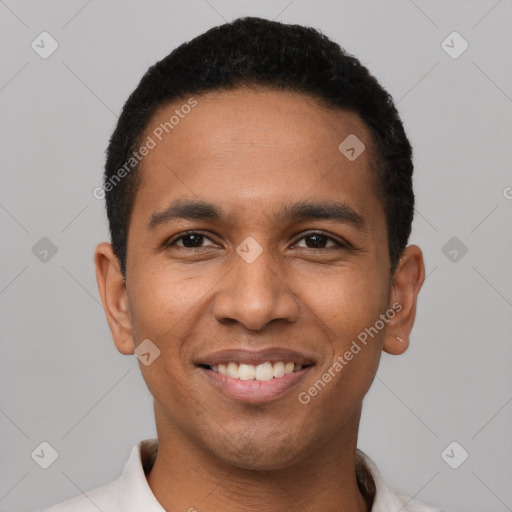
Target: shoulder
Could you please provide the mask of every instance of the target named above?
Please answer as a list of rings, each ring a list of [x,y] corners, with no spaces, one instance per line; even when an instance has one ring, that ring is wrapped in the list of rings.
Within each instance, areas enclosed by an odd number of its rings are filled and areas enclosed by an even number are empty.
[[[358,449],[356,455],[356,471],[359,485],[373,500],[373,504],[371,512],[444,512],[440,509],[432,506],[424,502],[414,498],[399,490],[389,486],[385,483],[379,470],[371,458],[365,453]]]
[[[111,512],[115,512],[120,511],[119,505],[118,480],[116,480],[91,490],[87,491],[82,494],[67,499],[39,512],[98,512],[98,510],[103,510]]]
[[[158,446],[157,439],[151,438],[139,442],[134,446],[119,478],[115,480],[60,502],[45,509],[36,512],[96,512],[100,511],[111,512],[138,512],[139,510],[165,512],[154,496],[146,480],[145,471],[149,469],[155,456]]]
[[[386,499],[393,502],[394,507],[402,512],[444,512],[440,509],[432,506],[420,500],[413,498],[399,490],[386,486]]]

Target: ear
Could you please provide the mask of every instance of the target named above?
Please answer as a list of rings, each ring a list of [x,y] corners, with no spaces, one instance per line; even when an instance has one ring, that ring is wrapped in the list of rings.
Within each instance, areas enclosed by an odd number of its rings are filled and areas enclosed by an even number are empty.
[[[132,321],[129,301],[125,281],[121,272],[119,262],[113,251],[111,244],[104,242],[99,244],[96,248],[94,257],[96,269],[96,275],[99,291],[108,322],[116,347],[122,354],[129,355],[133,354],[135,347],[132,334]]]
[[[404,353],[409,345],[409,339],[414,323],[418,295],[425,278],[425,268],[421,249],[415,245],[410,245],[405,249],[395,270],[390,298],[390,308],[394,307],[396,314],[388,323],[382,349],[389,354],[398,355]]]

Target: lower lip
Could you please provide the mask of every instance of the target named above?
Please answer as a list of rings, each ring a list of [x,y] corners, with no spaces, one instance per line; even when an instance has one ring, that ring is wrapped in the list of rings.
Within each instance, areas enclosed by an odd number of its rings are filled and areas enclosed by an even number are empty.
[[[207,379],[211,383],[229,397],[240,402],[256,404],[274,400],[284,395],[297,387],[312,367],[310,366],[278,378],[274,378],[265,381],[251,380],[244,380],[233,378],[203,367],[197,367]]]

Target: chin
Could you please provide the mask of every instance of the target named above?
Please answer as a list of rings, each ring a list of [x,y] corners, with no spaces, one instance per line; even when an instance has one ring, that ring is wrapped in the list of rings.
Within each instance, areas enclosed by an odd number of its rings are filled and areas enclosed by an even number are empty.
[[[266,436],[263,438],[259,436],[250,437],[246,434],[242,434],[238,436],[231,436],[225,439],[222,445],[218,444],[214,447],[210,447],[210,452],[218,459],[229,465],[248,470],[279,470],[292,466],[301,459],[300,440],[294,438],[288,434],[274,437]]]

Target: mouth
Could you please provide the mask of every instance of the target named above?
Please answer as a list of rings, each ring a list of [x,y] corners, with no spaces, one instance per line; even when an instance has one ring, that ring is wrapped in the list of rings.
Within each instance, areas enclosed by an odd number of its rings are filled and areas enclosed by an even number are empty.
[[[231,361],[227,363],[220,363],[216,365],[197,365],[199,366],[230,378],[247,381],[248,380],[267,381],[273,379],[279,379],[287,375],[300,371],[303,367],[306,368],[313,364],[306,365],[298,364],[291,361],[279,361],[275,362],[267,361],[257,365],[244,363],[239,363],[235,361]]]
[[[315,364],[311,359],[292,351],[284,350],[268,350],[255,352],[230,350],[215,353],[200,360],[194,364],[210,384],[224,395],[238,402],[255,404],[267,402],[279,398],[293,390],[300,383]]]

